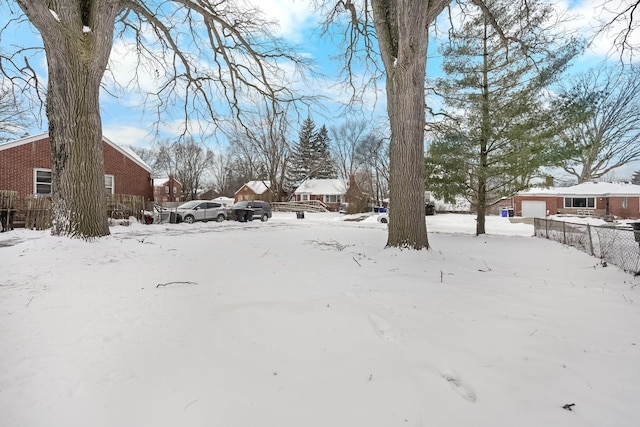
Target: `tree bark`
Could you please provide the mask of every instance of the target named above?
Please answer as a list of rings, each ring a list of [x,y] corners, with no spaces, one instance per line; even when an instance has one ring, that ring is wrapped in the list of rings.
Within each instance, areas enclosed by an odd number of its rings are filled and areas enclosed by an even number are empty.
[[[388,247],[419,249],[429,248],[425,217],[424,178],[425,80],[428,42],[428,26],[451,0],[372,0],[374,19],[381,54],[386,72],[387,107],[391,129],[390,156],[390,199]]]
[[[100,83],[106,68],[113,42],[115,19],[121,9],[121,2],[112,0],[92,1],[62,0],[52,3],[57,9],[45,2],[19,0],[18,3],[30,21],[40,32],[47,57],[48,71],[47,115],[51,150],[52,176],[52,234],[76,237],[87,239],[109,235],[106,211],[102,132],[99,104]]]

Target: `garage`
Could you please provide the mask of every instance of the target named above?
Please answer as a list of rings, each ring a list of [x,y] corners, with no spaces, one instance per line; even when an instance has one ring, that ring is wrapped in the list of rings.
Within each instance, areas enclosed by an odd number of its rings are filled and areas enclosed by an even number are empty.
[[[546,201],[522,201],[522,217],[527,218],[538,218],[542,217],[542,218],[546,217],[547,209],[546,205]]]

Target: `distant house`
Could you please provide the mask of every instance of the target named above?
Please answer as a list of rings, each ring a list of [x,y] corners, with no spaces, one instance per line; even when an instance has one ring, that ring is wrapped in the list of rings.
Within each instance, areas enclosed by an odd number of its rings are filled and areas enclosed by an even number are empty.
[[[16,207],[19,211],[25,208],[27,196],[38,195],[46,196],[51,194],[52,189],[50,143],[48,133],[37,135],[24,137],[19,139],[0,143],[0,190],[14,190],[18,192],[18,203]],[[153,192],[150,167],[128,147],[120,146],[103,136],[103,148],[105,175],[105,191],[109,194],[124,194],[141,196],[145,202],[153,200]]]
[[[274,193],[271,188],[271,183],[267,180],[258,180],[256,181],[250,181],[245,184],[235,192],[235,196],[234,198],[235,202],[246,200],[260,200],[270,202],[274,200]]]
[[[525,217],[543,217],[547,215],[562,214],[585,215],[601,217],[609,215],[621,218],[640,219],[640,185],[621,183],[587,182],[569,187],[556,187],[532,189],[518,193],[513,199],[515,215]]]
[[[173,202],[180,202],[184,200],[182,192],[182,184],[171,175],[167,178],[153,179],[154,198],[154,202],[158,203]]]
[[[294,192],[295,201],[300,202],[318,200],[324,203],[333,211],[337,211],[341,203],[345,201],[345,196],[348,189],[347,184],[342,179],[306,179]]]

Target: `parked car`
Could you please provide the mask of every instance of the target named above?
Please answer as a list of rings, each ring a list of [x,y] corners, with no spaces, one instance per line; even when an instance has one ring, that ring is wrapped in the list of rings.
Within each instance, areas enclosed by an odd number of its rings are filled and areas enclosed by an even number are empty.
[[[341,203],[339,206],[338,212],[341,214],[346,214],[348,209],[349,203],[345,202],[346,203]]]
[[[268,219],[272,217],[272,209],[270,204],[263,201],[254,200],[250,201],[240,201],[233,205],[229,210],[230,218],[242,222],[251,221],[254,219],[259,219],[264,222],[268,221]]]
[[[384,212],[379,214],[377,218],[377,221],[381,223],[386,224],[388,223],[388,212],[386,211]]]
[[[196,221],[206,221],[213,220],[221,222],[227,219],[227,210],[221,203],[210,201],[193,200],[180,205],[176,208],[177,222],[181,222],[192,223]]]

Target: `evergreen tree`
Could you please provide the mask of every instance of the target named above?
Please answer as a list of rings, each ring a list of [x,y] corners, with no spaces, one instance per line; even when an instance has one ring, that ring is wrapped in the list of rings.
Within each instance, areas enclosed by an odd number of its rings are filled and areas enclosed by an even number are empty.
[[[337,175],[330,152],[330,140],[326,126],[323,125],[320,129],[316,129],[316,125],[309,116],[304,122],[299,132],[298,142],[293,146],[287,170],[287,187],[288,191],[294,191],[305,179],[320,179],[335,178]]]
[[[337,178],[337,173],[330,152],[330,140],[327,128],[324,124],[319,130],[312,142],[312,149],[314,153],[314,157],[313,161],[315,164],[315,168],[316,172],[312,174],[314,178],[323,179]]]
[[[287,170],[287,189],[291,191],[295,190],[304,180],[309,178],[313,172],[313,148],[312,144],[316,137],[317,132],[315,128],[315,122],[309,117],[304,121],[299,133],[298,142],[293,146]]]
[[[636,171],[635,171],[632,177],[632,184],[640,185],[640,170]]]
[[[433,125],[435,138],[430,147],[426,161],[427,187],[437,195],[451,200],[457,196],[464,196],[477,210],[477,234],[485,234],[485,210],[505,196],[528,187],[531,179],[541,168],[559,161],[558,154],[551,143],[560,123],[543,101],[545,92],[577,52],[580,44],[573,41],[557,42],[546,24],[553,15],[551,7],[539,1],[530,2],[526,21],[521,14],[526,12],[514,7],[507,0],[494,0],[488,3],[500,19],[502,28],[523,38],[537,40],[536,46],[527,52],[507,44],[481,12],[468,16],[461,28],[450,33],[450,43],[441,49],[444,58],[443,69],[448,77],[436,80],[436,91],[442,94],[447,119]],[[525,27],[518,27],[525,22],[530,23]]]

